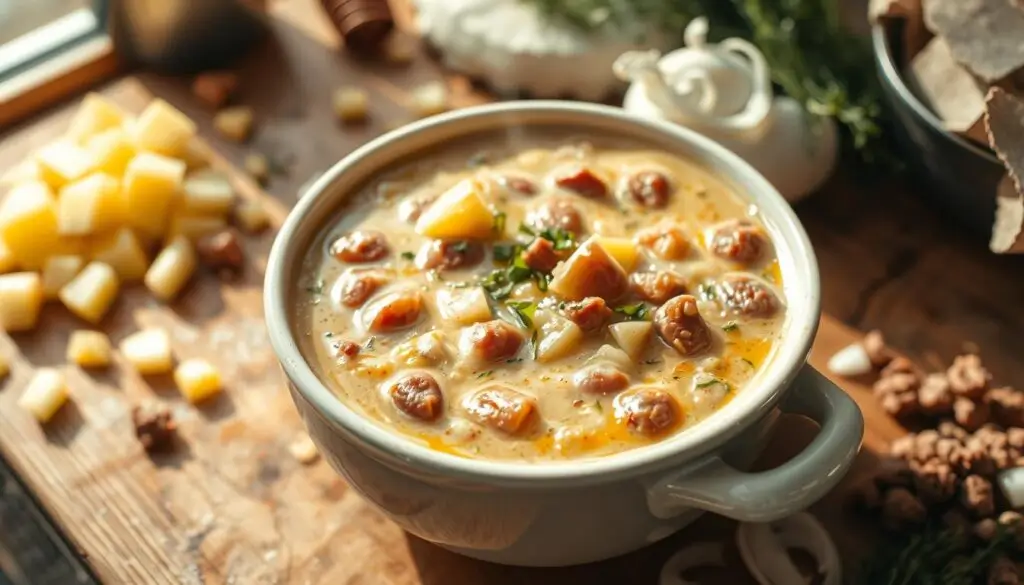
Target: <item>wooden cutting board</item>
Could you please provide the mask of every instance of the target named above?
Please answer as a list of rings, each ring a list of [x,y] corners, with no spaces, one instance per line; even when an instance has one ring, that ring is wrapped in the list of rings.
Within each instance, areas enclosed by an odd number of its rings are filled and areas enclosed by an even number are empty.
[[[211,404],[193,408],[183,401],[168,378],[142,378],[120,362],[98,374],[63,365],[69,332],[84,325],[56,303],[47,308],[36,333],[10,336],[0,333],[0,352],[14,360],[12,375],[0,384],[0,449],[105,584],[223,584],[480,585],[576,583],[654,585],[662,562],[686,541],[731,538],[733,522],[707,517],[683,533],[631,555],[590,566],[552,570],[511,569],[462,558],[406,534],[367,505],[323,462],[303,467],[286,449],[302,430],[269,345],[262,319],[261,283],[273,229],[262,235],[246,238],[247,268],[239,281],[225,284],[209,273],[200,274],[176,303],[163,306],[138,289],[127,289],[101,327],[115,342],[144,326],[168,328],[178,359],[201,356],[215,362],[225,374],[226,392]],[[293,5],[274,25],[279,39],[253,57],[243,72],[243,101],[257,106],[259,128],[251,146],[221,144],[210,132],[210,115],[187,96],[187,81],[145,75],[124,77],[101,91],[130,111],[140,111],[154,95],[168,99],[193,116],[225,157],[215,163],[232,173],[241,196],[263,199],[278,224],[287,212],[302,179],[403,118],[408,86],[437,77],[436,69],[421,59],[408,71],[377,73],[368,65],[341,61],[330,49],[328,28],[298,31],[287,21],[289,16],[309,22]],[[183,445],[174,455],[149,459],[135,440],[129,414],[133,404],[154,399],[174,407]],[[14,404],[36,367],[58,367],[67,373],[73,400],[43,429]],[[13,165],[28,152],[59,135],[66,126],[73,103],[10,132],[0,144],[0,170]],[[344,82],[368,87],[373,95],[374,123],[354,130],[335,129],[328,103],[331,88]],[[842,487],[813,509],[826,522],[843,551],[854,558],[866,541],[855,521],[841,513]],[[291,176],[272,178],[269,196],[230,165],[253,148],[291,161]],[[902,431],[877,408],[864,386],[842,383],[861,406],[868,423],[865,446],[876,452]],[[814,433],[810,424],[785,424],[760,465],[771,466],[799,450]],[[833,352],[859,336],[825,316],[810,361],[820,367]],[[454,80],[456,105],[483,100],[464,81]],[[735,568],[706,582],[744,583],[745,575]],[[871,467],[874,458],[865,450],[853,475]],[[288,84],[291,76],[301,76],[300,92]],[[252,72],[277,68],[274,79]]]

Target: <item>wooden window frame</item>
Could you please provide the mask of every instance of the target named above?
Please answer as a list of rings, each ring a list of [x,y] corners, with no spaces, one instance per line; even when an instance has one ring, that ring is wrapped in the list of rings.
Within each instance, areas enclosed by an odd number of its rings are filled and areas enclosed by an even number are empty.
[[[93,0],[92,5],[80,8],[7,43],[0,47],[0,131],[61,100],[94,85],[118,72],[122,67],[114,52],[113,44],[106,30],[107,0]]]

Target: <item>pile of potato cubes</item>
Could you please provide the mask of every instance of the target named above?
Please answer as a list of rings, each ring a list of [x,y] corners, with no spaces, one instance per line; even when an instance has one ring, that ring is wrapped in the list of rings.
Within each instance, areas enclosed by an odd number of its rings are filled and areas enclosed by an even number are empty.
[[[135,119],[98,94],[89,94],[75,115],[65,136],[37,151],[26,167],[32,169],[0,199],[0,329],[13,333],[34,329],[45,301],[57,300],[88,324],[98,325],[111,308],[123,285],[141,281],[156,298],[170,302],[185,286],[197,268],[196,239],[224,229],[233,213],[235,223],[250,233],[266,227],[268,218],[258,202],[236,202],[233,187],[225,175],[208,168],[202,145],[197,141],[194,121],[164,101],[156,99]],[[205,361],[188,360],[174,367],[169,339],[163,330],[146,330],[125,338],[119,348],[126,360],[144,374],[175,373],[175,378],[185,397],[194,402],[216,393],[220,387],[219,373]],[[47,421],[68,398],[62,375],[54,369],[40,369],[19,402],[40,421]],[[111,362],[110,340],[102,332],[82,330],[72,334],[67,352],[68,360],[83,367],[105,367]],[[9,368],[0,355],[0,377]]]

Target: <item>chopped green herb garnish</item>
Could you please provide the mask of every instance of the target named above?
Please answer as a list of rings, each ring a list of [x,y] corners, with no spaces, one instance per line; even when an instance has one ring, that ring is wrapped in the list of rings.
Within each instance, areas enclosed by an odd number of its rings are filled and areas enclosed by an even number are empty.
[[[413,260],[415,257],[415,253],[410,251],[404,251],[399,255],[404,259],[409,260]]]
[[[363,348],[365,351],[369,351],[373,350],[375,342],[375,336],[371,336],[363,343]]]
[[[333,333],[331,332],[325,332],[324,335],[324,337],[329,338],[333,337]]]
[[[508,303],[508,305],[516,316],[520,323],[524,328],[529,329],[533,327],[533,323],[532,320],[535,314],[538,305],[534,302],[528,301],[514,301]]]
[[[735,321],[731,321],[722,326],[722,330],[726,332],[731,332],[739,330],[739,325]]]
[[[494,215],[493,231],[498,234],[504,233],[506,225],[507,216],[505,212],[498,211]]]
[[[716,296],[714,286],[707,283],[703,283],[698,286],[698,293],[700,297],[704,300],[713,300]]]
[[[603,407],[602,403],[598,400],[596,400],[594,404],[594,405],[598,412],[603,412]]]
[[[661,363],[661,360],[657,359],[649,359],[644,361],[644,364],[651,365]]]
[[[518,231],[523,234],[535,237],[538,235],[534,230],[524,223],[521,223],[518,228]]]
[[[489,161],[489,154],[486,152],[479,152],[469,157],[467,164],[468,168],[475,168],[487,164]]]
[[[533,278],[534,282],[538,289],[542,292],[547,292],[549,284],[551,279],[551,275],[539,272],[533,272]]]
[[[519,363],[523,361],[523,359],[521,358],[514,358],[506,360],[506,363],[510,363],[508,364],[515,363]]]
[[[627,320],[634,321],[640,321],[647,320],[649,315],[649,309],[644,303],[640,302],[632,305],[625,305],[614,308],[614,312],[624,316]]]
[[[532,357],[535,361],[537,358],[539,345],[538,342],[538,330],[534,329],[531,336]]]
[[[555,227],[542,230],[537,235],[552,242],[555,250],[565,250],[574,248],[576,244],[575,237],[573,233],[562,228]]]
[[[466,241],[459,241],[452,244],[452,250],[457,253],[461,254],[465,253],[469,246],[469,243]]]
[[[477,379],[481,379],[489,376],[493,374],[493,370],[489,370],[478,373],[476,377]]]
[[[741,358],[741,362],[742,361],[746,364],[752,368],[756,367],[755,366],[754,363],[750,360],[746,358]]]
[[[520,245],[512,243],[500,243],[493,246],[493,259],[498,262],[506,262],[511,261],[514,257],[518,256],[522,248]]]
[[[457,289],[468,288],[472,284],[468,282],[463,281],[459,282],[453,282],[448,285],[451,288]]]
[[[321,278],[314,283],[306,288],[306,291],[311,294],[315,294],[318,295],[323,293],[324,282]]]

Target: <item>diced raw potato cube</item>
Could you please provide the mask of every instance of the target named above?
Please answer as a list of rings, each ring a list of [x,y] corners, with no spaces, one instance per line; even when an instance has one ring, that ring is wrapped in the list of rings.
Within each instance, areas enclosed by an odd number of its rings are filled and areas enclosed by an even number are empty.
[[[421,117],[425,117],[437,114],[442,113],[448,110],[448,92],[447,88],[443,82],[432,82],[420,86],[415,89],[412,94],[412,111]]]
[[[121,109],[102,95],[94,93],[89,93],[84,97],[82,102],[72,119],[67,134],[69,139],[80,144],[84,143],[86,139],[106,130],[118,127],[124,122],[125,114]]]
[[[195,170],[205,168],[209,166],[210,150],[208,146],[196,137],[193,137],[189,142],[184,152],[182,153],[181,158],[186,164],[189,170]]]
[[[63,255],[59,256],[52,256],[47,260],[42,272],[42,285],[45,299],[52,299],[57,298],[59,291],[75,277],[81,270],[85,263],[84,259],[80,256],[74,255]]]
[[[64,236],[78,236],[104,232],[120,224],[125,214],[124,203],[120,188],[120,181],[114,177],[103,173],[94,173],[86,177],[65,186],[60,192],[58,203],[58,233]]]
[[[557,315],[550,315],[541,327],[536,354],[536,359],[541,362],[551,362],[567,355],[576,350],[583,339],[583,332],[574,322]]]
[[[111,344],[108,336],[102,332],[86,330],[76,330],[71,334],[68,345],[66,355],[67,360],[84,368],[99,368],[108,366],[111,362]]]
[[[122,128],[112,128],[92,136],[86,143],[86,149],[93,157],[96,171],[103,172],[115,177],[121,177],[124,173],[128,164],[137,152],[127,132]]]
[[[18,401],[18,405],[33,416],[40,423],[47,423],[68,400],[68,391],[63,373],[51,368],[40,368],[25,389]]]
[[[68,183],[87,175],[95,166],[95,161],[90,153],[82,147],[64,139],[53,143],[42,148],[36,155],[40,176],[52,189],[59,189]]]
[[[491,310],[484,292],[482,288],[474,288],[472,289],[441,289],[436,295],[436,301],[439,312],[444,321],[453,321],[461,325],[467,325],[492,319]]]
[[[57,229],[57,203],[49,188],[45,184],[38,182],[30,182],[18,186],[11,190],[0,204],[0,239],[21,266],[27,269],[40,269],[47,258],[60,248],[60,239]]]
[[[195,241],[203,236],[208,235],[223,230],[227,225],[226,221],[223,217],[196,215],[180,214],[172,217],[165,241],[169,242],[180,235],[185,237],[191,241]]]
[[[149,266],[149,262],[146,253],[135,234],[128,228],[121,228],[117,232],[102,237],[93,244],[91,255],[92,260],[104,263],[112,267],[122,282],[130,282],[137,281],[143,278]]]
[[[9,332],[26,331],[34,328],[37,322],[43,302],[43,294],[42,281],[38,273],[30,272],[19,272],[0,276],[0,329]]]
[[[188,281],[196,269],[197,259],[193,246],[185,236],[178,236],[160,252],[151,265],[144,278],[145,286],[159,299],[166,301],[173,299]]]
[[[107,312],[115,299],[119,288],[119,283],[117,275],[113,268],[106,264],[94,261],[88,265],[70,282],[61,289],[58,294],[60,299],[69,310],[90,323],[98,323]]]
[[[128,224],[137,229],[144,235],[156,238],[162,235],[167,222],[170,207],[182,184],[186,168],[184,162],[159,155],[145,152],[139,154],[129,162],[123,181],[123,189]]]
[[[169,337],[166,331],[162,329],[146,329],[124,338],[119,345],[120,352],[128,362],[142,375],[156,375],[170,373],[173,368],[173,357]]]
[[[569,300],[578,300],[593,296],[603,298],[607,301],[615,300],[627,292],[629,285],[628,276],[618,263],[594,238],[585,241],[567,260],[558,264],[552,273],[553,277],[548,289]]]
[[[151,102],[131,127],[131,135],[137,148],[168,156],[180,156],[187,148],[196,131],[196,126],[187,116],[163,100],[158,99]]]
[[[23,183],[35,181],[42,181],[37,161],[32,158],[27,158],[11,167],[0,172],[0,186],[14,186]]]
[[[632,272],[636,265],[639,258],[639,250],[636,244],[630,238],[610,237],[599,236],[594,238],[597,243],[613,258],[617,261],[622,268],[627,272]]]
[[[249,137],[251,133],[253,122],[253,109],[243,106],[237,106],[223,109],[214,116],[213,123],[214,127],[221,135],[229,140],[240,143],[246,141]]]
[[[288,445],[288,449],[291,455],[302,464],[307,465],[316,461],[319,456],[317,448],[307,433],[303,433]]]
[[[10,372],[10,365],[7,358],[4,355],[0,354],[0,380],[6,377]]]
[[[626,352],[609,344],[605,344],[600,346],[596,352],[585,361],[586,365],[599,364],[604,364],[611,365],[626,373],[634,372],[635,366],[634,361]]]
[[[350,87],[345,87],[335,91],[332,98],[332,103],[335,114],[340,121],[344,123],[361,122],[367,118],[369,107],[369,98],[366,92],[362,89]]]
[[[184,396],[189,402],[194,404],[207,399],[219,393],[222,388],[221,376],[218,370],[210,363],[201,359],[189,359],[179,364],[174,372],[174,378],[177,385]]]
[[[652,323],[649,321],[627,321],[616,323],[609,326],[609,330],[614,340],[631,358],[636,359],[641,355],[646,347],[652,331]]]
[[[490,239],[496,235],[496,222],[494,213],[482,195],[483,187],[478,181],[467,179],[456,184],[443,194],[420,216],[415,226],[416,232],[427,237],[442,239]]]
[[[257,233],[265,229],[269,226],[269,216],[261,202],[254,200],[244,200],[239,203],[235,209],[234,214],[235,223],[244,231],[248,233]]]
[[[234,189],[229,179],[224,173],[209,169],[206,169],[189,175],[184,181],[181,200],[181,210],[187,213],[196,214],[214,214],[225,215],[230,209],[235,197]]]
[[[16,259],[13,253],[1,239],[0,241],[0,274],[1,274],[13,271],[17,265]]]
[[[269,177],[269,162],[265,155],[258,153],[252,153],[247,155],[244,161],[244,168],[246,172],[261,184],[265,184]]]

